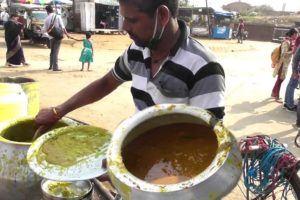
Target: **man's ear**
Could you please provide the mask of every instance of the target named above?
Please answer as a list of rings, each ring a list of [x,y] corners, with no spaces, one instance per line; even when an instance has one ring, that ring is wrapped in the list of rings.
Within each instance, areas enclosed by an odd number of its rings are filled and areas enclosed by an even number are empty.
[[[161,5],[158,9],[158,13],[160,21],[164,27],[165,26],[167,25],[169,21],[171,16],[170,13],[170,12],[167,6],[163,5]]]

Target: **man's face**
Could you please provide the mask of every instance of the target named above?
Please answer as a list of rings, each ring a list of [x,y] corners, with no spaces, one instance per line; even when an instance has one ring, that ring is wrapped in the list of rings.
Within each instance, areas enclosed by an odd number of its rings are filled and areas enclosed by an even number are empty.
[[[298,34],[299,33],[295,33],[294,36],[293,34],[291,38],[294,40],[297,38]]]
[[[128,33],[130,37],[138,46],[142,47],[146,47],[152,37],[155,24],[155,16],[151,17],[145,13],[139,11],[137,7],[131,4],[128,4],[120,3],[120,12],[123,18],[123,29],[128,32]]]
[[[19,17],[17,16],[13,16],[15,17],[12,17],[13,22],[14,21],[18,21]]]

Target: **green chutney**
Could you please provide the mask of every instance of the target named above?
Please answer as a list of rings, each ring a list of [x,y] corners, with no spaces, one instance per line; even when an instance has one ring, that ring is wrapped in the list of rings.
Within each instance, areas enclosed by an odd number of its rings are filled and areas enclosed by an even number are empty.
[[[87,157],[93,154],[98,155],[105,152],[103,146],[110,141],[111,135],[108,131],[97,127],[89,126],[76,126],[74,127],[69,127],[60,129],[56,129],[54,136],[46,140],[41,146],[38,152],[37,157],[37,161],[41,164],[44,160],[49,164],[61,166],[66,167],[72,166],[82,161]]]

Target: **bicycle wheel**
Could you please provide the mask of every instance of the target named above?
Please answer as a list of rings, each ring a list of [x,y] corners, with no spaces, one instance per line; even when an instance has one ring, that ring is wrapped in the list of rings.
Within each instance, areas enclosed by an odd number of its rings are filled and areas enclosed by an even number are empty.
[[[300,134],[298,133],[296,137],[294,143],[295,141],[295,145],[299,148],[300,148]]]
[[[266,136],[253,136],[240,141],[240,148],[244,159],[243,166],[243,185],[245,189],[244,195],[247,200],[273,199],[294,200],[300,200],[300,171],[299,173],[300,163],[292,153],[288,151],[284,145],[277,140]]]
[[[282,191],[285,190],[286,190],[286,193],[282,196],[278,195],[279,199],[297,200],[300,200],[300,171],[296,172],[288,179],[287,180],[287,184],[286,188],[280,187],[276,188],[275,192],[276,197],[277,196],[276,194],[283,194]],[[271,196],[269,195],[269,197],[273,197]]]
[[[300,162],[298,162],[298,169],[297,173],[296,173],[293,175],[291,177],[289,181],[290,184],[293,190],[294,194],[297,198],[299,200],[300,200],[300,173],[299,168]]]
[[[286,183],[287,184],[280,184],[273,189],[271,189],[263,194],[256,194],[252,192],[246,187],[245,188],[243,177],[240,179],[243,179],[239,182],[238,186],[241,192],[246,200],[269,200],[273,199],[280,200],[287,200],[285,199],[292,200],[300,200],[300,173],[298,170],[298,173],[296,173],[288,179],[285,179]],[[259,184],[260,180],[252,180],[255,185],[255,183]]]
[[[280,195],[277,196],[282,198],[279,199],[297,200],[300,200],[300,182],[299,173],[295,173],[288,181],[287,179],[288,183],[287,188],[279,188],[281,187],[276,188],[275,192]],[[285,196],[287,198],[284,198],[284,196],[280,196],[281,193],[282,195],[282,190],[283,190],[286,189],[286,194],[284,194]]]

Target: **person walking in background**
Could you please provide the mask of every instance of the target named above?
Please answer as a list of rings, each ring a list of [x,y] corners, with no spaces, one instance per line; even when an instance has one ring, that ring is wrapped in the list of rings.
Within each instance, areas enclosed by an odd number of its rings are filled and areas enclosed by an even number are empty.
[[[285,97],[285,101],[284,106],[288,111],[295,111],[297,110],[295,105],[294,102],[294,92],[297,87],[299,83],[299,68],[300,56],[299,41],[297,41],[298,38],[299,40],[299,35],[296,40],[293,49],[292,70],[292,74],[286,89]]]
[[[18,15],[15,14],[11,14],[9,21],[5,23],[4,27],[5,33],[5,40],[7,48],[6,57],[6,65],[11,66],[15,66],[23,64],[24,65],[28,65],[28,63],[26,63],[24,54],[23,49],[21,44],[20,35],[22,31],[23,27],[23,24],[19,23],[18,20]]]
[[[72,8],[68,8],[67,11],[67,24],[66,29],[69,31],[73,31],[74,27],[73,22],[74,19],[73,12]]]
[[[7,10],[8,9],[5,9],[1,12],[0,16],[1,22],[2,20],[2,25],[5,25],[6,21],[7,23],[9,19],[10,18],[8,13]]]
[[[298,28],[298,35],[296,39],[295,40],[293,47],[293,53],[294,55],[297,49],[300,44],[300,33],[299,35],[300,28]]]
[[[276,101],[281,103],[280,98],[280,89],[283,81],[285,80],[288,69],[292,56],[292,44],[293,42],[296,38],[298,34],[298,30],[294,28],[292,28],[285,34],[285,38],[281,45],[281,54],[279,62],[275,65],[273,72],[273,77],[278,77],[272,90],[271,97],[275,98]]]
[[[53,13],[53,8],[49,5],[45,8],[46,10],[48,15],[46,19],[44,25],[42,29],[42,33],[49,32],[49,31],[52,27],[53,26],[58,28],[62,28],[65,35],[69,38],[69,36],[67,32],[60,16],[56,14]],[[58,71],[62,71],[58,66],[58,56],[61,44],[62,38],[56,38],[49,35],[50,41],[50,49],[51,47],[50,56],[50,61],[49,70]]]
[[[83,41],[83,49],[82,49],[79,61],[82,62],[82,65],[81,72],[82,70],[83,72],[85,63],[87,63],[87,70],[90,71],[90,63],[93,62],[93,47],[91,39],[91,33],[89,32],[86,33],[86,38],[82,40],[76,40],[79,41]]]
[[[299,72],[298,73],[298,81],[299,81],[300,65],[300,46],[298,46],[297,51],[295,53],[293,60],[293,70],[295,67],[295,71]],[[296,108],[297,112],[297,116],[296,125],[299,129],[300,127],[300,99],[298,99],[298,103],[296,107],[297,109]]]
[[[237,35],[238,43],[242,43],[241,44],[243,43],[244,32],[245,26],[242,18],[241,20],[240,18],[239,23],[237,29]]]
[[[295,40],[293,50],[293,55],[294,55],[297,49],[300,44],[300,29],[298,26],[298,33],[299,31],[297,38]],[[299,89],[300,88],[300,84],[298,80],[298,84],[296,88],[297,89]]]

